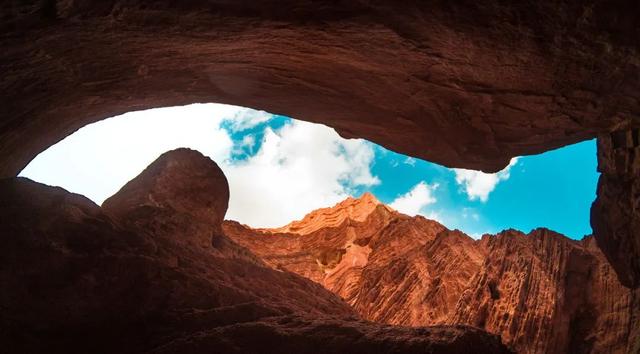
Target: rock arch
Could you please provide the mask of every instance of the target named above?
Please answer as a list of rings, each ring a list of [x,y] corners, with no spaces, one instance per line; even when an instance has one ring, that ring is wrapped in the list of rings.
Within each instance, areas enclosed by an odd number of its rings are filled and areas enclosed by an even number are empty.
[[[575,0],[526,2],[417,2],[400,6],[394,1],[271,1],[232,2],[223,0],[159,1],[32,0],[7,2],[2,8],[0,67],[3,97],[0,118],[0,177],[15,176],[36,154],[87,123],[132,110],[200,102],[218,102],[254,107],[332,126],[346,137],[364,137],[394,150],[450,166],[496,171],[505,166],[511,156],[536,153],[598,136],[604,137],[600,145],[601,169],[604,173],[592,218],[598,241],[626,285],[638,285],[640,238],[632,225],[623,232],[605,226],[619,219],[606,215],[621,198],[632,210],[621,217],[630,225],[636,222],[635,170],[622,167],[635,164],[635,146],[605,143],[619,131],[632,131],[640,126],[640,42],[640,4],[625,0],[586,3]],[[627,162],[611,170],[607,161],[622,155]],[[613,184],[619,192],[603,193]]]

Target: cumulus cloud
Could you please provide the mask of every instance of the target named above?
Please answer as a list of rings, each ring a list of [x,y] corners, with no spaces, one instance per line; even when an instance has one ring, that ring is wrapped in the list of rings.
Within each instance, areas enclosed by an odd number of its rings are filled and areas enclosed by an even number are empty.
[[[224,116],[233,116],[239,107],[225,105],[195,104],[182,107],[174,107],[132,112],[88,125],[38,155],[20,174],[45,184],[60,186],[70,191],[84,195],[99,204],[116,192],[127,182],[136,176],[162,153],[180,147],[188,147],[199,151],[220,163],[229,157],[233,143],[227,132],[219,126]]]
[[[500,182],[509,179],[510,175],[510,170],[517,162],[517,158],[512,158],[508,166],[496,173],[492,174],[488,174],[480,171],[461,169],[454,169],[456,183],[462,186],[470,201],[471,200],[479,200],[485,203],[488,199],[490,194]]]
[[[376,185],[381,181],[370,172],[375,156],[373,145],[363,140],[345,140],[332,129],[325,126],[299,121],[293,121],[276,131],[266,126],[261,147],[254,152],[255,135],[244,135],[233,140],[230,133],[245,130],[272,119],[270,114],[239,107],[215,104],[198,104],[188,106],[156,109],[129,113],[86,126],[41,154],[22,171],[21,175],[47,184],[61,186],[73,192],[80,193],[100,204],[138,174],[163,152],[181,147],[195,149],[212,158],[224,171],[229,181],[231,193],[227,217],[255,227],[281,226],[315,209],[337,203],[351,194],[356,187]],[[237,153],[245,153],[247,158],[237,159],[231,158]]]
[[[434,184],[430,185],[423,181],[421,181],[405,194],[398,197],[391,203],[389,205],[394,209],[402,213],[412,216],[420,214],[436,220],[439,219],[439,215],[433,213],[425,215],[423,208],[438,201],[432,193],[438,188],[438,184]]]
[[[372,175],[370,168],[375,156],[371,144],[362,140],[347,140],[342,138],[332,129],[321,125],[298,121],[294,121],[277,131],[267,128],[260,150],[254,155],[243,161],[235,161],[222,167],[230,182],[231,196],[227,218],[237,220],[255,227],[268,227],[281,226],[295,219],[299,219],[312,210],[336,203],[347,197],[356,186],[371,186],[379,183],[378,178]]]
[[[479,222],[480,216],[474,209],[465,207],[466,208],[462,208],[462,214],[463,219],[467,219],[469,218]]]
[[[415,166],[416,160],[415,158],[411,157],[407,157],[403,162],[403,163],[411,166]]]
[[[231,115],[225,119],[225,123],[227,123],[230,130],[236,132],[241,132],[254,127],[260,124],[268,122],[273,116],[273,115],[264,111],[255,110],[248,108],[235,107],[237,108],[233,115]]]

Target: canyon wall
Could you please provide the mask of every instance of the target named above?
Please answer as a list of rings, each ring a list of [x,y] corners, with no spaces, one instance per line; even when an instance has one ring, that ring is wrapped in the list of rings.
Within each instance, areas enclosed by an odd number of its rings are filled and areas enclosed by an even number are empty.
[[[214,102],[242,105],[332,126],[343,136],[366,138],[393,150],[449,166],[495,171],[505,166],[511,157],[541,152],[583,140],[638,129],[640,109],[640,26],[640,3],[630,0],[598,1],[571,0],[523,2],[485,1],[413,2],[400,5],[391,0],[361,1],[228,1],[224,0],[156,1],[90,0],[9,0],[0,5],[0,63],[2,102],[0,117],[0,177],[14,177],[38,153],[86,124],[129,111],[199,102]],[[612,205],[618,214],[605,215],[609,207],[594,207],[594,226],[598,243],[626,286],[637,287],[640,282],[638,228],[630,226],[616,231],[609,221],[631,226],[637,218],[636,212]],[[633,190],[618,184],[630,179],[607,173],[599,192],[634,200]],[[610,205],[603,195],[598,205]]]
[[[507,2],[493,1],[412,2],[400,5],[390,0],[364,1],[272,1],[231,2],[223,0],[159,1],[90,0],[73,1],[13,0],[1,6],[0,66],[4,108],[0,117],[0,176],[14,176],[39,152],[85,124],[134,110],[201,102],[217,102],[251,107],[332,126],[346,137],[361,137],[381,144],[393,150],[449,166],[496,171],[507,165],[510,157],[541,152],[628,127],[638,127],[640,64],[638,60],[640,5],[632,0]]]
[[[451,231],[438,223],[420,216],[410,217],[399,213],[380,203],[369,193],[358,199],[349,198],[333,207],[312,212],[302,220],[278,229],[254,230],[228,220],[222,225],[227,236],[251,250],[272,267],[303,275],[319,283],[339,295],[365,319],[385,323],[410,326],[442,324],[468,324],[501,335],[503,341],[520,353],[635,353],[640,347],[639,292],[623,286],[591,236],[577,242],[550,230],[537,229],[526,235],[512,229],[496,235],[485,235],[479,240],[474,240],[460,231]]]
[[[224,175],[212,161],[195,151],[180,149],[165,154],[108,200],[102,209],[83,196],[21,178],[0,179],[0,220],[2,224],[0,258],[0,340],[3,352],[12,353],[284,353],[391,353],[467,353],[472,348],[494,353],[509,353],[496,336],[470,326],[442,326],[427,328],[402,328],[363,321],[349,305],[320,285],[293,273],[274,270],[245,248],[223,235],[220,223],[225,213],[228,200],[228,187]]]

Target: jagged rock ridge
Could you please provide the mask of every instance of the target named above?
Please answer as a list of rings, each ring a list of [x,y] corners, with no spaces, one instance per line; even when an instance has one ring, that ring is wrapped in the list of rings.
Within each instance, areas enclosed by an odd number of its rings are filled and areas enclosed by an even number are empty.
[[[633,0],[586,1],[577,0],[412,2],[399,5],[397,1],[273,0],[235,1],[222,0],[158,1],[92,0],[74,1],[50,0],[12,0],[1,5],[0,89],[3,93],[0,117],[0,177],[14,177],[40,152],[86,124],[134,110],[203,102],[218,102],[256,108],[328,125],[344,136],[366,138],[390,149],[452,167],[471,168],[494,172],[507,165],[510,157],[538,153],[598,136],[606,148],[598,162],[603,173],[593,214],[594,237],[626,287],[640,286],[640,235],[636,168],[609,169],[614,154],[617,161],[626,160],[634,167],[640,123],[640,3]],[[623,144],[609,144],[627,136]]]
[[[591,237],[576,242],[547,229],[536,229],[528,235],[512,230],[474,240],[460,231],[447,229],[439,223],[419,216],[411,217],[396,212],[367,195],[360,199],[349,199],[332,207],[314,211],[298,222],[290,223],[298,230],[313,230],[309,232],[282,233],[289,228],[254,230],[229,220],[223,224],[226,235],[251,250],[274,268],[286,270],[308,277],[339,295],[366,319],[384,323],[414,326],[441,324],[469,324],[500,335],[504,341],[520,353],[635,353],[640,347],[639,293],[623,286]],[[328,220],[327,226],[323,228],[319,220]]]
[[[466,353],[472,348],[498,353],[509,353],[497,337],[470,326],[444,326],[416,328],[393,327],[363,321],[349,305],[320,285],[293,273],[274,270],[253,254],[224,235],[219,227],[228,202],[228,188],[225,177],[215,163],[195,151],[180,149],[163,155],[100,207],[82,196],[20,178],[0,179],[0,220],[2,224],[0,258],[0,341],[3,351],[10,353],[201,353],[315,353],[319,352],[352,353]]]

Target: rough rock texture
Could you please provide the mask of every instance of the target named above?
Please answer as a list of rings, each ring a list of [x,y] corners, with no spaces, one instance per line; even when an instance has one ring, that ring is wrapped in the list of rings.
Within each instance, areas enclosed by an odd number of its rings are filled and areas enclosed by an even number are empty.
[[[9,0],[0,5],[0,89],[3,93],[0,117],[0,177],[15,176],[35,155],[85,124],[129,111],[197,102],[217,102],[247,106],[329,125],[347,137],[363,137],[398,151],[449,166],[495,171],[505,166],[512,156],[537,153],[597,136],[637,129],[640,125],[640,3],[632,0],[590,1],[575,0],[505,1],[422,1],[399,4],[394,0],[242,1],[212,0],[135,0]],[[617,249],[618,245],[638,245],[638,227],[613,232],[611,225],[597,226],[596,238],[626,285],[638,287],[640,270],[633,263],[640,258],[638,247]],[[630,188],[616,185],[622,180],[612,176],[603,179],[601,190],[633,200]],[[636,216],[624,211],[622,225],[632,225]],[[596,216],[604,222],[618,217]],[[596,208],[594,215],[607,209]]]
[[[318,209],[307,215],[301,220],[292,222],[282,227],[278,228],[266,229],[269,233],[292,233],[304,235],[322,229],[339,226],[348,219],[357,222],[362,222],[366,220],[374,209],[381,206],[389,210],[389,208],[381,204],[371,193],[367,192],[357,199],[350,197],[333,207]]]
[[[448,322],[474,324],[493,333],[500,333],[504,341],[511,344],[519,351],[533,353],[635,353],[638,348],[639,323],[636,318],[639,308],[635,298],[639,294],[622,286],[598,249],[594,245],[591,236],[577,243],[549,230],[538,229],[527,235],[511,230],[492,236],[485,236],[481,242],[488,250],[488,255],[480,271],[473,278],[463,296],[458,302],[455,314]]]
[[[330,125],[344,135],[368,138],[395,150],[447,165],[495,171],[506,165],[512,156],[535,153],[593,137],[598,133],[636,125],[640,107],[639,4],[630,0],[584,2],[576,0],[521,2],[486,1],[416,2],[400,5],[391,0],[363,1],[325,0],[301,2],[297,0],[228,1],[224,0],[98,1],[29,0],[5,2],[1,8],[0,65],[3,106],[0,129],[0,176],[14,176],[39,152],[84,124],[132,110],[205,101],[243,105]]]
[[[591,209],[591,222],[596,240],[598,244],[611,263],[618,274],[621,282],[627,286],[637,286],[640,282],[640,153],[639,130],[618,131],[598,138],[598,170],[601,174],[598,184],[597,197]]]
[[[497,337],[467,326],[442,326],[430,328],[408,328],[379,325],[359,320],[355,312],[338,297],[321,286],[293,273],[272,270],[248,251],[222,235],[214,234],[225,211],[228,194],[224,177],[215,164],[195,151],[177,150],[164,155],[107,202],[103,210],[84,197],[21,178],[0,179],[0,242],[0,341],[3,351],[11,353],[204,353],[310,353],[325,352],[348,353],[467,353],[472,350],[501,353],[508,352]],[[201,240],[207,225],[214,237],[208,248]],[[211,187],[209,196],[200,195]]]
[[[102,208],[117,219],[154,234],[163,233],[172,239],[177,241],[187,238],[186,245],[199,245],[203,248],[210,248],[212,241],[215,245],[222,233],[218,226],[222,223],[228,206],[229,194],[228,183],[222,171],[212,160],[193,150],[187,149],[177,149],[163,154],[137,177],[122,187],[118,193],[103,202]]]
[[[486,235],[480,240],[474,240],[459,231],[451,231],[436,222],[419,217],[409,217],[394,211],[367,195],[360,200],[351,198],[333,207],[312,212],[299,222],[292,223],[298,231],[307,229],[305,222],[311,223],[315,231],[306,234],[280,233],[281,229],[252,230],[237,223],[226,221],[223,225],[226,235],[251,250],[271,266],[304,275],[344,298],[365,319],[386,323],[414,326],[441,324],[469,324],[499,335],[519,353],[636,353],[640,348],[640,292],[623,287],[591,236],[577,242],[545,229],[537,229],[527,235],[511,229],[495,236]],[[318,221],[328,220],[328,226],[323,229]],[[353,220],[348,215],[357,215],[360,220]],[[335,220],[343,220],[337,226]]]

